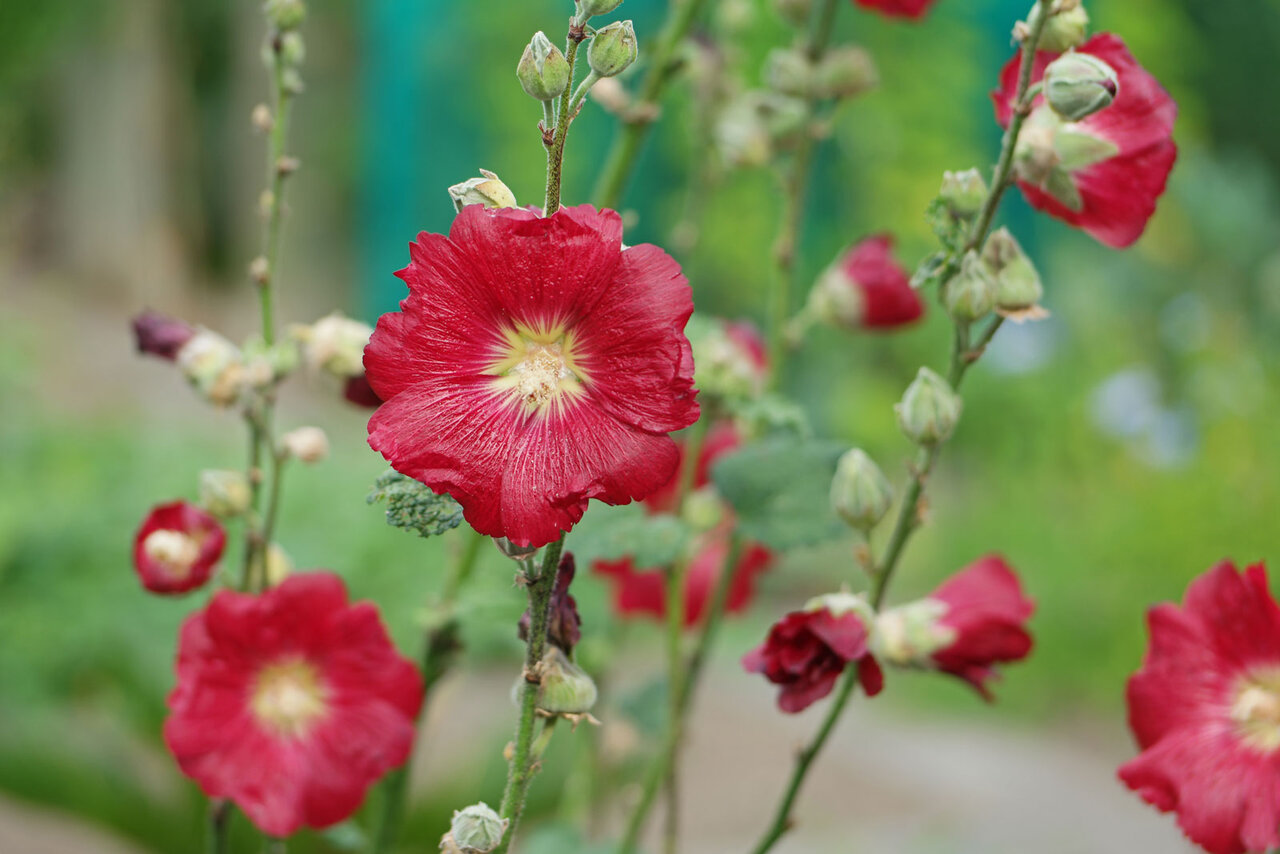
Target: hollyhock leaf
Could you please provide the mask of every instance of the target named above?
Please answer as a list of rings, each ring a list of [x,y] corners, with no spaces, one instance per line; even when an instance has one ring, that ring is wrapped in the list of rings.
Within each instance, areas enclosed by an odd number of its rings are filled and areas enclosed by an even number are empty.
[[[375,480],[373,491],[366,498],[368,504],[387,503],[386,518],[389,525],[418,533],[423,538],[444,533],[459,526],[463,522],[462,508],[453,498],[446,494],[436,495],[425,485],[392,469]]]
[[[598,506],[585,516],[575,529],[573,540],[573,551],[582,557],[584,564],[598,560],[614,560],[629,558],[641,568],[669,566],[685,551],[692,535],[688,525],[682,520],[672,515],[649,513],[639,504],[618,506]]]
[[[798,439],[806,439],[813,435],[812,426],[803,407],[788,399],[774,393],[767,393],[757,398],[735,402],[731,409],[736,420],[744,425],[744,432],[757,436],[783,435]]]
[[[712,467],[712,479],[720,493],[735,510],[742,535],[779,551],[815,544],[844,536],[848,531],[830,506],[829,491],[839,458],[846,449],[838,443],[789,437],[775,437],[745,448],[720,460]]]

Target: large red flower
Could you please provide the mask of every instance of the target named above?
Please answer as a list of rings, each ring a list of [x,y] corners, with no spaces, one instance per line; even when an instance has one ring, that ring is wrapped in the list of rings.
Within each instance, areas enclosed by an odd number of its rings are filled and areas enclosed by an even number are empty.
[[[136,533],[133,552],[134,567],[145,588],[155,593],[178,594],[200,587],[208,581],[225,547],[226,538],[224,529],[212,515],[189,503],[180,500],[154,507]]]
[[[682,331],[692,311],[691,292],[676,262],[654,245],[623,247],[620,216],[586,206],[562,209],[547,219],[525,209],[489,209],[473,204],[457,215],[448,237],[423,232],[411,247],[411,264],[397,274],[410,286],[400,311],[381,317],[364,356],[369,384],[384,403],[369,421],[369,441],[396,469],[458,499],[467,520],[481,533],[536,547],[556,539],[578,521],[592,497],[616,505],[645,497],[669,479],[678,459],[669,434],[697,420],[691,348]]]
[[[1017,162],[1019,185],[1032,206],[1081,229],[1106,245],[1122,249],[1140,238],[1163,190],[1178,153],[1171,134],[1178,107],[1161,85],[1135,60],[1119,36],[1104,33],[1096,35],[1076,50],[1105,61],[1118,75],[1119,92],[1111,105],[1078,122],[1067,122],[1056,115],[1041,96],[1037,96],[1020,137]],[[998,123],[1007,128],[1012,115],[1021,60],[1017,56],[1003,68],[999,88],[992,93]],[[1033,80],[1040,81],[1048,64],[1061,54],[1042,51],[1036,55]]]
[[[853,0],[860,7],[876,10],[889,17],[916,19],[921,19],[935,0]]]
[[[1280,847],[1280,608],[1269,591],[1265,568],[1258,564],[1241,573],[1227,561],[1198,578],[1190,585],[1182,608],[1167,602],[1149,611],[1150,646],[1141,669],[1130,680],[1127,693],[1130,724],[1142,753],[1119,769],[1120,779],[1161,811],[1177,811],[1179,824],[1189,838],[1213,854],[1238,854],[1268,851]]]
[[[369,785],[408,758],[421,697],[421,678],[412,664],[394,649],[372,603],[349,604],[343,582],[331,573],[295,574],[260,596],[222,591],[203,610],[189,616],[182,628],[177,661],[177,684],[168,701],[171,713],[164,726],[164,738],[183,772],[195,780],[209,797],[231,799],[260,829],[273,836],[287,836],[302,826],[325,827],[345,819],[358,808]]]
[[[747,672],[763,674],[769,681],[781,686],[778,698],[779,709],[796,714],[829,694],[849,663],[857,662],[861,684],[869,697],[878,694],[883,686],[883,677],[877,662],[868,649],[872,616],[870,606],[860,597],[849,594],[831,594],[812,601],[805,609],[787,614],[772,627],[764,644],[748,653],[741,661]]]
[[[924,305],[915,289],[911,287],[907,272],[893,257],[894,238],[887,234],[878,234],[864,239],[841,254],[819,278],[809,298],[809,311],[819,319],[852,330],[887,330],[907,325],[919,319],[924,314]]]

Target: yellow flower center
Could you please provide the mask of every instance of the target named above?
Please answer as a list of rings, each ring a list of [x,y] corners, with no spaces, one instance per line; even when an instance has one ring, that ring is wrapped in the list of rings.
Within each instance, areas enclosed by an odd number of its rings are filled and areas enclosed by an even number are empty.
[[[1280,748],[1280,671],[1272,671],[1259,676],[1255,676],[1242,680],[1230,709],[1230,716],[1236,724],[1238,732],[1247,745],[1264,752],[1272,752]]]
[[[531,412],[537,412],[547,405],[556,402],[565,394],[572,396],[584,393],[581,382],[585,377],[581,368],[574,360],[574,335],[561,328],[540,329],[519,325],[506,333],[503,357],[493,364],[488,372],[495,376],[494,386],[508,392]]]
[[[304,737],[311,727],[327,710],[327,691],[321,679],[319,670],[312,664],[300,658],[266,665],[258,674],[251,690],[250,708],[257,721],[276,735],[293,738]]]
[[[151,560],[160,565],[167,574],[175,578],[182,578],[187,576],[199,555],[200,546],[196,539],[180,531],[161,529],[153,532],[144,540],[143,551]]]

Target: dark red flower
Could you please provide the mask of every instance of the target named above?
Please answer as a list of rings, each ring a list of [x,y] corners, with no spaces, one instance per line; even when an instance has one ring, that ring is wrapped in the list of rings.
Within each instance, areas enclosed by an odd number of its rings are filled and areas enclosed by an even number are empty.
[[[343,397],[349,402],[362,407],[375,408],[381,405],[382,401],[373,390],[364,373],[348,377],[344,383]]]
[[[764,674],[769,681],[781,686],[777,703],[783,712],[796,713],[828,695],[848,664],[857,662],[860,682],[868,696],[875,696],[883,688],[883,677],[878,664],[868,650],[869,633],[872,617],[870,605],[861,597],[850,594],[831,594],[814,600],[803,610],[789,613],[772,627],[765,643],[743,657],[742,663],[747,672]]]
[[[223,590],[182,625],[177,662],[177,685],[167,700],[171,713],[164,726],[164,739],[183,772],[196,781],[209,797],[231,799],[264,833],[286,837],[302,826],[325,827],[347,818],[357,809],[370,785],[409,756],[421,697],[421,678],[412,664],[395,650],[372,603],[349,603],[341,578],[326,572],[296,574],[259,596]]]
[[[1017,155],[1018,183],[1032,206],[1087,232],[1103,244],[1120,249],[1140,238],[1163,190],[1178,153],[1171,135],[1178,107],[1161,85],[1135,60],[1119,36],[1105,33],[1096,35],[1076,50],[1105,61],[1118,74],[1119,90],[1113,104],[1078,122],[1067,122],[1056,115],[1041,96],[1037,96],[1021,134]],[[992,93],[998,123],[1007,128],[1012,115],[1021,61],[1017,56],[1003,68],[998,89]],[[1035,58],[1033,81],[1041,81],[1046,67],[1061,54],[1040,51]]]
[[[454,221],[449,237],[423,232],[411,247],[411,264],[399,273],[411,290],[398,312],[381,317],[365,354],[366,373],[374,392],[385,401],[369,421],[369,441],[396,469],[458,499],[470,524],[482,533],[525,546],[545,545],[576,524],[592,497],[615,505],[646,497],[669,479],[678,455],[669,434],[697,420],[691,350],[682,330],[692,311],[691,292],[676,262],[654,245],[622,247],[619,215],[587,206],[564,208],[547,219],[530,210],[465,207]]]
[[[1148,615],[1150,644],[1141,669],[1128,681],[1129,722],[1142,753],[1119,769],[1120,780],[1161,811],[1177,811],[1179,825],[1189,838],[1213,854],[1271,851],[1280,846],[1280,608],[1269,590],[1265,568],[1259,563],[1240,573],[1231,562],[1223,562],[1192,582],[1181,608],[1169,602],[1152,608]]]
[[[889,17],[916,19],[922,18],[932,4],[934,0],[854,0],[857,6],[875,10]]]
[[[894,258],[892,253],[894,242],[892,235],[882,234],[866,238],[844,252],[819,278],[810,296],[808,311],[821,320],[853,330],[876,330],[897,328],[918,320],[924,314],[924,304],[915,289],[911,287],[908,274]]]
[[[175,360],[179,351],[195,334],[196,330],[185,322],[147,309],[132,320],[132,326],[138,352],[151,355],[171,361]]]
[[[547,639],[566,653],[571,653],[581,637],[581,619],[574,597],[568,592],[576,572],[576,563],[572,553],[565,552],[561,558],[556,577],[556,584],[552,594],[547,631]],[[531,616],[527,609],[519,620],[518,635],[520,639],[527,642]]]
[[[134,567],[145,588],[153,592],[165,594],[183,593],[199,587],[208,581],[225,547],[225,531],[215,517],[196,506],[181,500],[153,507],[136,534],[133,553]]]

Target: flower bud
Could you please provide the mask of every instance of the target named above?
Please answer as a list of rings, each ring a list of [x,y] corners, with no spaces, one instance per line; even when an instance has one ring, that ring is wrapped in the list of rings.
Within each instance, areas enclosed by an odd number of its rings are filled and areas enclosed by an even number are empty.
[[[196,333],[195,329],[183,321],[149,310],[136,316],[131,322],[138,352],[154,356],[171,361],[175,361],[180,351],[192,338]]]
[[[481,177],[473,178],[450,187],[448,191],[456,209],[460,212],[463,207],[472,204],[482,204],[487,208],[505,208],[517,206],[516,198],[512,192],[495,173],[480,169]]]
[[[537,31],[524,52],[517,66],[517,76],[526,93],[540,101],[550,101],[559,97],[569,85],[570,70],[567,60],[561,51],[549,41],[542,31]]]
[[[893,491],[890,483],[882,471],[870,457],[860,449],[855,448],[845,453],[840,459],[831,485],[830,498],[833,509],[852,527],[865,532],[874,528],[887,513],[893,500]]]
[[[973,322],[989,314],[995,306],[996,294],[996,285],[976,252],[971,250],[962,258],[960,271],[946,284],[943,297],[945,305],[950,315],[959,322]]]
[[[962,408],[962,400],[944,379],[930,369],[922,367],[895,408],[900,427],[909,440],[921,445],[930,445],[942,442],[951,436],[959,419]]]
[[[288,66],[297,68],[305,61],[305,42],[301,34],[295,31],[291,31],[283,34],[280,39],[280,59]]]
[[[1044,90],[1046,99],[1055,112],[1069,121],[1079,121],[1109,106],[1116,98],[1119,86],[1117,74],[1107,63],[1091,55],[1072,51],[1063,55],[1048,65],[1044,77]]]
[[[952,216],[958,219],[966,219],[974,217],[980,212],[988,193],[988,186],[977,168],[959,172],[945,171],[938,198],[944,203]]]
[[[864,624],[869,627],[874,624],[875,616],[875,610],[864,594],[856,594],[843,591],[830,593],[811,598],[805,605],[803,610],[809,612],[828,611],[832,616],[839,617],[852,613],[858,616]]]
[[[591,17],[607,14],[619,7],[624,0],[575,0],[578,21],[583,24]]]
[[[600,77],[612,77],[619,74],[635,62],[638,56],[638,44],[632,22],[628,21],[615,22],[597,31],[590,44],[588,51],[588,61],[593,72]]]
[[[1007,228],[1002,227],[988,237],[981,259],[996,281],[996,308],[1002,312],[1021,312],[1035,307],[1043,295],[1043,286],[1039,275],[1034,266]]]
[[[306,8],[303,0],[267,0],[264,6],[264,10],[270,23],[280,31],[287,31],[298,28],[306,18]]]
[[[240,351],[229,341],[216,333],[201,327],[177,353],[177,362],[184,375],[201,396],[218,406],[229,406],[239,398],[242,388],[245,370]]]
[[[199,487],[200,505],[211,514],[222,519],[237,517],[248,511],[251,501],[251,491],[246,476],[242,472],[230,470],[203,470],[199,476]]]
[[[786,20],[793,25],[798,27],[807,24],[812,10],[812,0],[774,0],[774,6],[777,12]]]
[[[310,369],[323,371],[341,379],[364,375],[363,353],[372,333],[372,328],[364,323],[335,312],[308,326],[294,327],[291,331],[292,336],[303,344],[303,357]]]
[[[539,665],[540,681],[535,687],[538,692],[537,707],[539,711],[550,716],[563,715],[584,715],[590,712],[597,700],[598,692],[593,680],[582,669],[572,662],[559,646],[549,645]],[[528,683],[522,675],[513,686],[513,701],[518,701],[521,686]]]
[[[305,463],[316,463],[327,457],[329,452],[329,443],[325,432],[320,428],[312,426],[304,426],[288,432],[281,437],[281,448],[285,454]]]
[[[883,660],[900,667],[920,667],[928,665],[934,652],[944,648],[954,640],[955,632],[941,623],[940,618],[949,610],[946,603],[932,599],[923,599],[882,612],[877,616],[872,641],[873,653]]]
[[[856,46],[840,46],[830,50],[816,68],[815,94],[824,98],[847,98],[857,96],[874,88],[879,82],[877,70],[868,52]]]
[[[488,854],[500,845],[509,823],[483,802],[462,809],[454,812],[450,831],[440,845],[443,850],[460,854]]]
[[[1055,53],[1062,53],[1080,46],[1088,39],[1089,17],[1082,5],[1078,4],[1072,7],[1063,9],[1050,17],[1043,30],[1038,49]]]
[[[816,68],[805,53],[799,50],[790,48],[776,48],[770,52],[766,60],[764,78],[769,89],[780,94],[804,98],[808,98],[815,93],[816,83]]]

